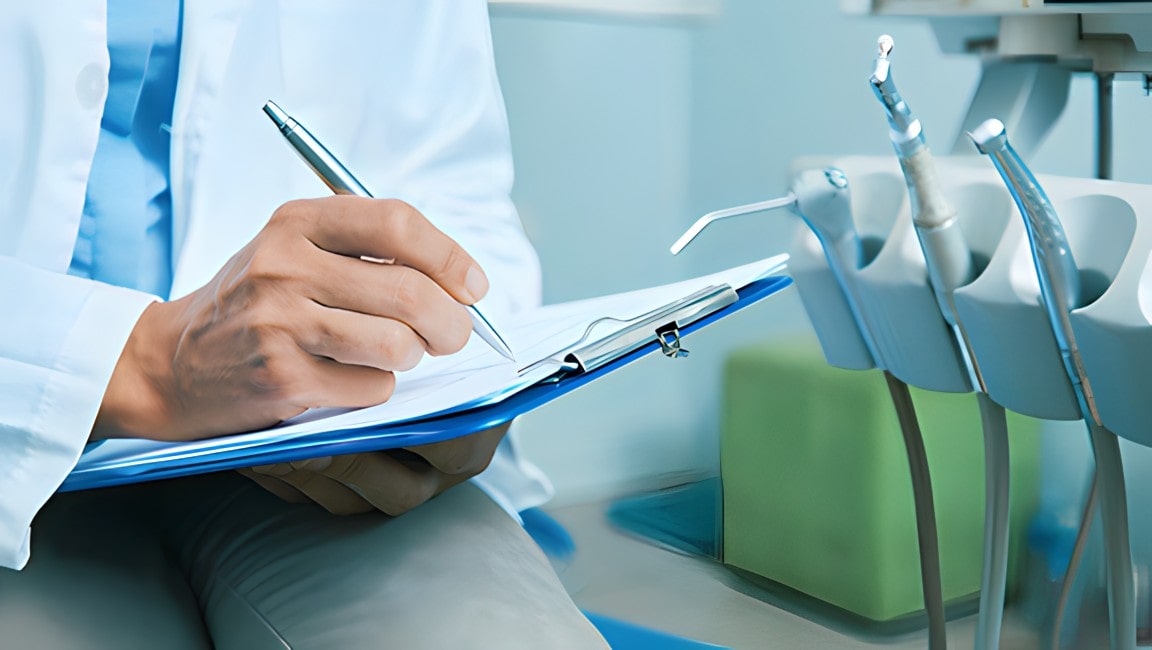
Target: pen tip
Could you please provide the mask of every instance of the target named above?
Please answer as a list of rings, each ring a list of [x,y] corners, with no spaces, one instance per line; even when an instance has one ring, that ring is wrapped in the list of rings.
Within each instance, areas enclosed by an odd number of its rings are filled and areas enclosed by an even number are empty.
[[[511,349],[500,335],[494,330],[490,330],[491,339],[490,344],[499,354],[508,360],[513,362],[517,361]]]
[[[285,125],[289,118],[288,114],[274,102],[270,100],[266,102],[263,108],[264,111],[279,129]]]
[[[499,334],[483,314],[482,315],[474,303],[466,307],[473,324],[473,331],[494,350],[507,359],[514,362],[515,358],[510,347]]]
[[[494,330],[491,331],[492,335],[494,339],[494,343],[493,347],[504,357],[510,361],[515,362],[516,359],[510,347],[498,333]]]

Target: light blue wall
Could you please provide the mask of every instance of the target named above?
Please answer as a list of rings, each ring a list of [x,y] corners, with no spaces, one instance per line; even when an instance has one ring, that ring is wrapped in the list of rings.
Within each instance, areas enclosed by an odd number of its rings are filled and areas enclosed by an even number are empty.
[[[783,3],[760,0],[725,0],[721,16],[692,22],[615,19],[494,8],[492,21],[498,67],[507,101],[517,168],[515,199],[543,261],[547,303],[673,281],[785,250],[796,220],[783,212],[713,227],[677,259],[666,253],[669,243],[702,212],[779,195],[786,190],[788,164],[807,154],[888,154],[886,123],[867,83],[876,36],[887,31],[896,38],[895,64],[902,90],[923,121],[930,143],[951,144],[980,71],[975,57],[942,55],[927,25],[914,19],[880,19],[843,16],[834,0]],[[678,362],[652,357],[522,419],[525,447],[555,480],[562,500],[578,500],[715,470],[720,368],[725,353],[735,346],[769,337],[809,336],[798,298],[791,292],[690,338],[692,357]],[[1039,171],[1084,176],[1092,174],[1092,80],[1075,79],[1067,113],[1034,161]],[[1142,128],[1152,108],[1133,82],[1117,85],[1117,177],[1146,182],[1151,129]]]
[[[666,253],[674,229],[686,219],[690,188],[689,155],[692,99],[690,74],[693,30],[675,26],[613,21],[581,21],[551,14],[543,17],[495,14],[493,21],[495,47],[512,130],[517,178],[514,198],[544,264],[544,301],[558,302],[665,283],[689,275],[681,263]],[[561,498],[581,498],[616,490],[628,482],[675,469],[696,469],[716,462],[709,438],[685,423],[701,407],[683,396],[699,389],[690,382],[693,357],[676,372],[652,358],[521,419],[528,456],[539,461],[558,486]]]

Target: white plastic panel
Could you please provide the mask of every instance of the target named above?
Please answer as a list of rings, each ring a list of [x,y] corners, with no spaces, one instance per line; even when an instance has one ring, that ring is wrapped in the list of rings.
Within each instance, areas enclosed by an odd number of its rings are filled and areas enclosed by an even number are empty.
[[[1152,446],[1152,307],[1152,187],[1088,179],[1041,176],[1040,180],[1060,216],[1081,274],[1081,307],[1072,313],[1073,325],[1102,420],[1115,434]],[[958,210],[961,228],[978,265],[975,280],[956,291],[955,302],[991,397],[1009,409],[1047,419],[1080,419],[1080,412],[1039,297],[1039,289],[1021,217],[990,162],[981,159],[937,157],[942,183]],[[924,388],[949,391],[968,390],[959,355],[933,297],[908,212],[906,193],[894,157],[846,157],[833,162],[845,171],[853,191],[853,212],[865,240],[872,240],[871,256],[847,281],[861,300],[863,316],[873,332],[883,365],[906,382]],[[831,364],[860,369],[862,339],[812,236],[799,236],[792,249],[798,288]]]

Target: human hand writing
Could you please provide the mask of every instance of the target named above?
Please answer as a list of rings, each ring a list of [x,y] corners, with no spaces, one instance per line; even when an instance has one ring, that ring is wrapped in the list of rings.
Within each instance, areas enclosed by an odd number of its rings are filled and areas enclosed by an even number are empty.
[[[395,450],[355,454],[260,466],[239,471],[288,502],[312,501],[334,514],[356,514],[377,510],[393,516],[399,515],[483,471],[488,465],[508,428],[508,424],[447,441]]]
[[[442,355],[460,350],[470,337],[471,321],[463,306],[481,299],[489,286],[481,267],[457,244],[403,201],[337,196],[284,203],[252,241],[231,258],[207,285],[178,300],[150,305],[139,319],[116,366],[91,437],[142,437],[163,440],[189,440],[268,427],[313,407],[362,407],[386,402],[395,387],[393,372],[413,368],[424,354]],[[394,265],[365,262],[361,257],[396,260]],[[343,468],[344,461],[332,461],[333,471]]]

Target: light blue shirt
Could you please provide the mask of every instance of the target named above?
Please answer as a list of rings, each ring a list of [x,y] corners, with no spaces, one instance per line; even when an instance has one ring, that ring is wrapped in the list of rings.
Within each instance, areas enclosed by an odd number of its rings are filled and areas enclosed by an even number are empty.
[[[179,60],[181,0],[149,0],[142,2],[109,0],[107,21],[108,47],[110,56],[109,89],[101,123],[101,129],[87,188],[86,198],[69,274],[148,292],[166,299],[171,285],[171,199],[169,179],[170,125],[173,110]]]

